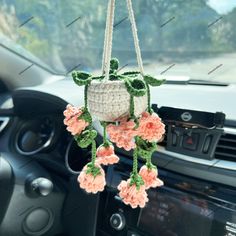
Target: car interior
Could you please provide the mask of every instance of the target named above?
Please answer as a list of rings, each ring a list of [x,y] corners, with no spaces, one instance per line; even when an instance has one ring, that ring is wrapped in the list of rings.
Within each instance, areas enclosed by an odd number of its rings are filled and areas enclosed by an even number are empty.
[[[236,0],[132,0],[133,9],[137,24],[139,40],[145,72],[165,81],[161,86],[151,88],[151,108],[161,119],[165,127],[165,135],[158,141],[157,149],[152,156],[152,162],[158,169],[158,175],[165,184],[161,187],[147,189],[148,201],[144,207],[133,208],[122,201],[117,188],[121,181],[127,180],[133,167],[133,150],[125,150],[114,144],[116,154],[119,158],[119,162],[113,165],[104,166],[106,185],[103,191],[93,194],[86,192],[78,183],[78,175],[83,172],[83,167],[92,161],[93,152],[89,145],[82,149],[64,123],[65,110],[68,104],[78,107],[84,106],[84,88],[74,84],[72,71],[82,71],[100,76],[103,53],[104,33],[106,25],[107,3],[113,0],[82,0],[54,1],[0,0],[0,236],[236,236],[236,78]],[[128,13],[125,0],[115,1],[116,6],[113,27],[113,41],[112,56],[119,59],[119,72],[134,71],[138,68]],[[93,116],[92,127],[97,133],[95,140],[98,146],[102,144],[104,136],[101,124]],[[140,156],[136,167],[140,169],[145,162]]]

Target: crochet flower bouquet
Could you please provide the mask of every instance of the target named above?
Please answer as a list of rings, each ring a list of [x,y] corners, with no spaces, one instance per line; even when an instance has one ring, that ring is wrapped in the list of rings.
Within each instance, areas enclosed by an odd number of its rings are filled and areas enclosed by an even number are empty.
[[[97,77],[87,73],[78,71],[72,73],[73,80],[79,86],[84,86],[84,106],[79,108],[68,105],[64,113],[65,118],[64,123],[67,127],[67,129],[74,137],[79,147],[84,148],[91,146],[92,152],[92,157],[91,162],[84,166],[78,177],[79,186],[89,193],[95,193],[103,191],[106,183],[105,178],[105,173],[102,166],[115,164],[119,161],[119,157],[115,154],[112,142],[119,148],[123,148],[128,151],[133,151],[133,168],[130,177],[127,181],[121,181],[118,187],[119,195],[125,204],[129,204],[133,208],[140,207],[144,207],[148,199],[146,189],[162,186],[163,182],[158,177],[158,173],[157,169],[152,163],[151,159],[152,155],[157,149],[157,142],[162,139],[165,132],[165,127],[156,113],[154,113],[151,107],[150,96],[150,86],[160,86],[165,80],[158,80],[144,73],[134,17],[131,0],[127,0],[127,2],[139,67],[139,71],[126,72],[122,74],[118,73],[119,63],[117,59],[111,59],[112,28],[114,20],[114,16],[115,0],[109,0],[105,38],[103,62],[103,71],[102,76]],[[92,125],[92,117],[98,118],[103,128],[103,143],[98,147],[96,147],[96,138],[97,134]],[[145,159],[145,166],[144,164],[138,172],[138,157]]]

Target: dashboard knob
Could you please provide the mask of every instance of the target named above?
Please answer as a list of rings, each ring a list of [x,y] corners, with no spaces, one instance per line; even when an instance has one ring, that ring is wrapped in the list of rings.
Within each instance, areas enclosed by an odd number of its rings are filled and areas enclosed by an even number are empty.
[[[123,214],[119,212],[120,213],[113,213],[115,214],[111,215],[110,220],[110,224],[112,228],[119,231],[123,229],[125,227],[126,223],[126,222],[125,218]]]
[[[34,192],[41,196],[47,196],[51,193],[53,189],[53,185],[52,181],[46,178],[41,177],[39,178],[34,179],[31,183],[31,188],[33,191]]]

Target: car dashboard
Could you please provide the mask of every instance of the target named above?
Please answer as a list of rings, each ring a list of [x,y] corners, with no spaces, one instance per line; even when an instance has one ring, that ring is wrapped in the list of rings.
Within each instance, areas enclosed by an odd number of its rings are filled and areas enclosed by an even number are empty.
[[[117,149],[120,159],[120,163],[112,167],[106,168],[107,178],[107,184],[106,191],[99,195],[88,195],[78,187],[76,176],[85,164],[90,161],[90,154],[88,150],[79,148],[63,124],[63,111],[68,103],[80,106],[83,101],[82,91],[67,78],[50,84],[18,89],[11,93],[5,92],[0,93],[0,159],[5,167],[9,171],[1,174],[0,190],[5,192],[0,197],[0,202],[4,202],[6,206],[0,213],[0,235],[94,235],[170,235],[188,236],[201,235],[223,235],[236,229],[236,180],[236,112],[231,98],[236,95],[236,88],[233,84],[227,87],[195,85],[164,85],[153,92],[152,104],[158,104],[158,107],[166,106],[203,111],[215,112],[220,111],[226,113],[226,119],[222,134],[217,144],[213,158],[209,159],[200,158],[168,150],[166,138],[159,146],[153,157],[153,162],[158,166],[159,174],[166,184],[159,190],[150,190],[150,200],[146,208],[133,210],[122,203],[117,194],[116,187],[121,180],[127,178],[132,165],[131,153]],[[97,130],[101,134],[99,125],[95,121],[94,126]],[[100,134],[96,142],[102,142]],[[180,219],[184,220],[186,226],[182,224]],[[64,165],[66,159],[69,166]]]

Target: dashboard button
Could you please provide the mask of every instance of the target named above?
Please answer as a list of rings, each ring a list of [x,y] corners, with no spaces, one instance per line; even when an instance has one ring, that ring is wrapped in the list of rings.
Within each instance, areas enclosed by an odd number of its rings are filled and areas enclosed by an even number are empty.
[[[38,208],[33,210],[29,213],[28,214],[24,220],[23,225],[23,231],[28,235],[37,236],[45,234],[51,227],[53,224],[53,217],[52,212],[47,209],[43,208]]]
[[[210,136],[207,136],[205,140],[205,142],[203,148],[203,153],[207,153],[209,151],[211,144],[212,138],[211,134]]]
[[[126,223],[124,215],[121,213],[117,213],[113,214],[110,218],[110,224],[113,229],[118,230],[118,231],[123,229],[124,228]]]
[[[177,136],[176,132],[173,132],[172,135],[172,145],[175,146],[177,145]]]
[[[141,236],[141,235],[133,231],[128,231],[127,236]]]
[[[183,138],[183,148],[188,149],[194,151],[198,148],[197,147],[199,139],[199,135],[197,133],[193,133],[190,135],[184,135]]]

